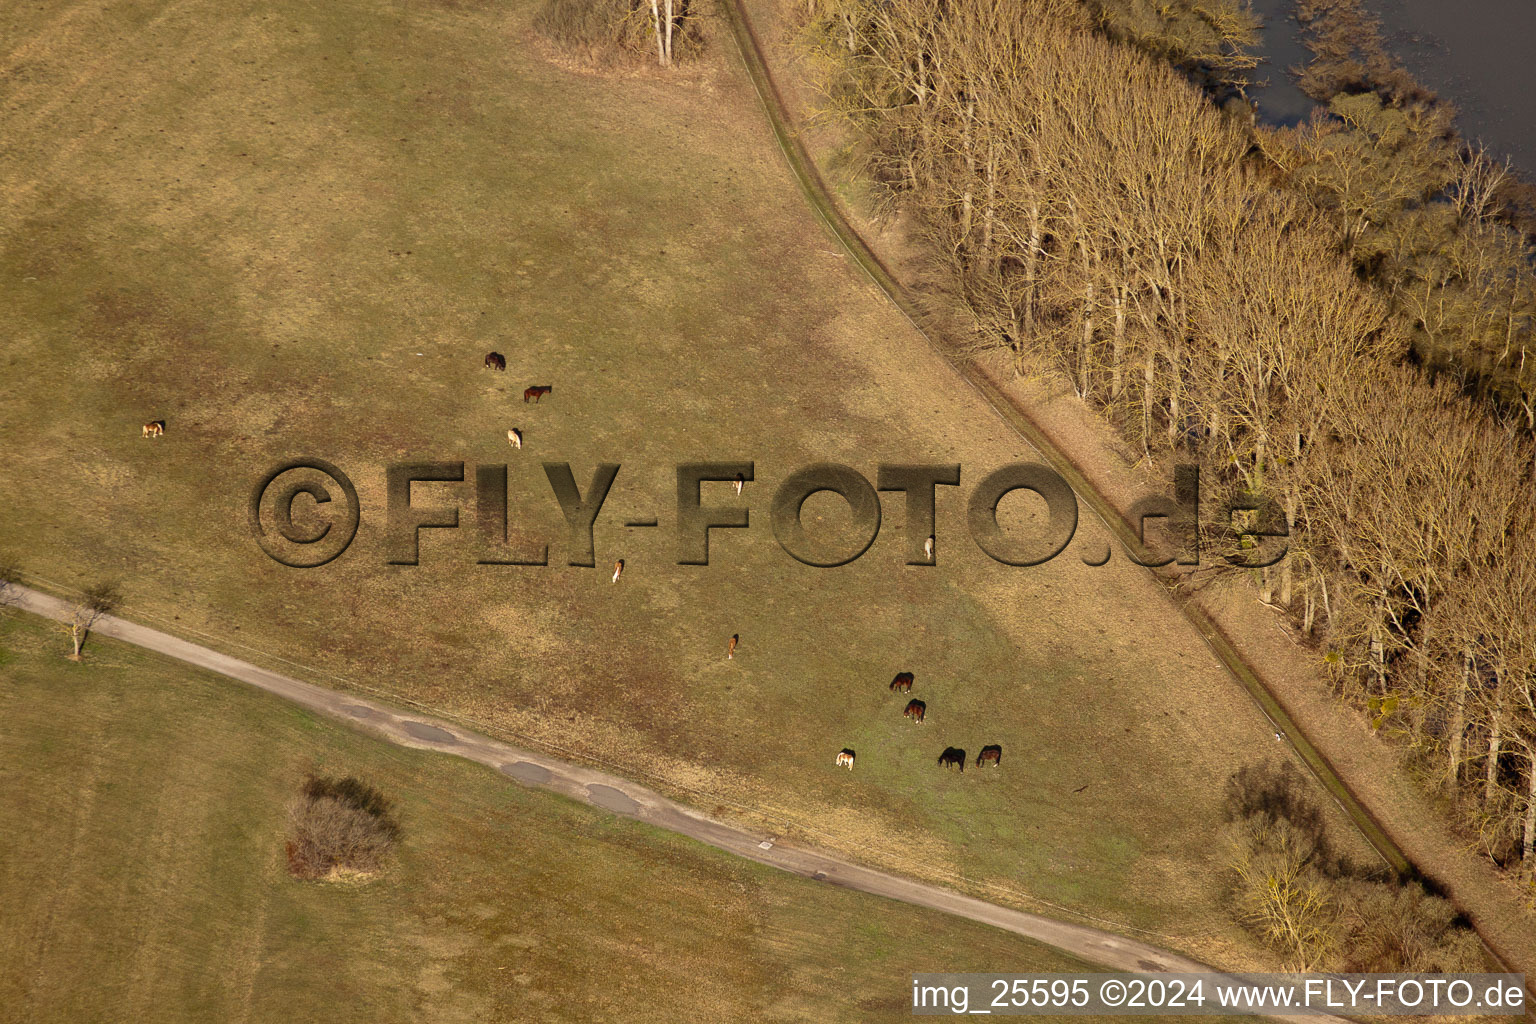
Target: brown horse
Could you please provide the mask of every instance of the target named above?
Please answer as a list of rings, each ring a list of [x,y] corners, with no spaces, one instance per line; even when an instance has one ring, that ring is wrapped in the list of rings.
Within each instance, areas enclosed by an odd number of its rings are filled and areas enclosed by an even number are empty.
[[[926,705],[923,701],[914,699],[910,701],[903,712],[904,716],[912,719],[917,724],[922,724],[924,720],[926,711]]]
[[[938,766],[947,767],[956,766],[963,773],[966,761],[966,753],[963,749],[948,747],[940,755],[937,762]]]
[[[504,372],[506,368],[506,361],[502,354],[492,351],[487,354],[484,361],[485,367]]]
[[[165,432],[165,420],[155,420],[144,424],[142,428],[142,438],[151,438],[163,436]]]
[[[891,690],[906,693],[910,692],[914,681],[914,675],[910,672],[901,672],[896,675],[890,685]]]
[[[976,766],[979,767],[988,762],[995,766],[1000,767],[1001,751],[1000,745],[993,744],[984,746],[979,753],[976,762]]]
[[[536,404],[543,395],[552,393],[552,386],[531,386],[526,389],[523,396],[525,403],[532,399]]]

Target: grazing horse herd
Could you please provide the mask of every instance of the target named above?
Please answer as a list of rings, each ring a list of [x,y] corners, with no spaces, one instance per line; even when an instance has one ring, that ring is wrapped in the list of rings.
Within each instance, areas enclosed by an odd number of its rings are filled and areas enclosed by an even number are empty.
[[[963,774],[967,757],[966,750],[946,746],[936,762],[940,767],[958,767]],[[904,708],[903,715],[919,725],[925,722],[927,704],[922,700],[910,699]],[[987,764],[1001,766],[1001,746],[993,744],[983,747],[975,760],[977,767]],[[914,674],[908,670],[897,673],[888,687],[893,692],[910,693],[914,683]],[[531,401],[537,404],[543,396],[552,393],[553,385],[534,385],[525,389],[523,397],[525,403]],[[165,432],[165,419],[148,421],[142,427],[142,438],[162,437]],[[506,359],[501,353],[493,351],[486,354],[483,365],[487,368],[499,372],[506,372]],[[856,755],[852,749],[845,748],[836,755],[836,766],[853,769]],[[514,448],[521,449],[523,437],[519,428],[507,430],[507,440]],[[732,635],[728,644],[727,659],[733,659],[740,635]],[[615,563],[612,582],[617,583],[624,569],[624,562],[621,558]],[[932,560],[935,539],[930,536],[925,543],[925,557]],[[735,492],[740,495],[745,480],[739,473],[734,482]]]
[[[937,763],[939,767],[958,767],[963,774],[968,754],[963,748],[946,747],[939,756]],[[976,767],[988,764],[1000,768],[1001,756],[1001,745],[989,744],[982,748],[976,759]],[[903,710],[904,717],[909,718],[916,724],[924,724],[927,707],[926,702],[918,699],[910,699]],[[889,686],[890,691],[909,694],[915,681],[914,672],[904,671],[896,674]],[[855,751],[845,747],[836,757],[836,767],[846,767],[851,771],[854,765]]]
[[[524,389],[523,398],[525,404],[532,400],[536,405],[542,396],[552,392],[552,385],[534,385]],[[502,372],[506,371],[506,360],[504,355],[493,350],[485,355],[484,364],[486,368]],[[513,448],[521,450],[523,438],[520,429],[512,428],[507,431],[507,439]],[[617,582],[622,569],[622,562],[615,570],[613,581]]]
[[[494,371],[505,372],[507,367],[505,355],[491,350],[484,356],[484,366]],[[161,419],[143,423],[141,437],[146,438],[154,438],[163,436],[165,432],[165,421]],[[537,404],[540,398],[552,392],[552,385],[534,385],[525,389],[523,397],[525,403],[532,401]],[[522,449],[522,435],[520,430],[514,428],[507,431],[507,439],[514,448]],[[737,493],[740,494],[740,485],[738,481]]]

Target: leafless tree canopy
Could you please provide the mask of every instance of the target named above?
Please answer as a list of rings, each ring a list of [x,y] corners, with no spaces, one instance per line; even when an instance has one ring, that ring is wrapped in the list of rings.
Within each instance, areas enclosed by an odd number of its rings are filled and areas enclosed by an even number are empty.
[[[285,846],[290,873],[307,880],[331,877],[337,872],[376,873],[383,867],[385,858],[402,834],[389,801],[374,788],[351,777],[336,779],[310,776],[288,808],[289,837]]]

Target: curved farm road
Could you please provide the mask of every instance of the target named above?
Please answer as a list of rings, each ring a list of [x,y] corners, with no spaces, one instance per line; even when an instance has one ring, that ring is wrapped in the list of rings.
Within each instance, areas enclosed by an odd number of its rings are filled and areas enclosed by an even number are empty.
[[[398,745],[458,756],[495,768],[519,783],[546,790],[692,838],[726,852],[800,876],[966,918],[1030,938],[1111,970],[1138,972],[1208,972],[1213,968],[1148,944],[1093,928],[1004,907],[945,889],[857,865],[811,848],[785,845],[710,818],[633,782],[506,744],[440,720],[401,713],[383,704],[284,676],[161,631],[114,616],[102,616],[91,632],[125,642],[248,684],[307,708],[351,723]],[[20,586],[15,588],[20,609],[61,622],[70,622],[74,606],[62,599]],[[1343,1024],[1344,1018],[1320,1014],[1276,1017],[1286,1021]]]

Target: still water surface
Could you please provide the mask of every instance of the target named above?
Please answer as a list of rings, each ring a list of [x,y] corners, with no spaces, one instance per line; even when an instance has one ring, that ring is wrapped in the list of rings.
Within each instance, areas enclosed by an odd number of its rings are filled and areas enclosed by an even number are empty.
[[[1384,38],[1395,56],[1425,85],[1457,106],[1461,130],[1468,138],[1481,139],[1495,155],[1511,158],[1527,179],[1536,179],[1536,0],[1368,0],[1369,9],[1382,21]],[[1286,69],[1307,60],[1292,13],[1291,0],[1255,0],[1254,8],[1266,21],[1262,49],[1269,62],[1256,72],[1256,78],[1268,78],[1270,84],[1253,92],[1264,118],[1271,123],[1292,124],[1305,118],[1312,104],[1290,83]]]

